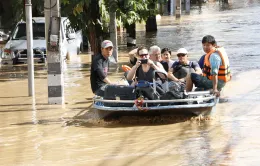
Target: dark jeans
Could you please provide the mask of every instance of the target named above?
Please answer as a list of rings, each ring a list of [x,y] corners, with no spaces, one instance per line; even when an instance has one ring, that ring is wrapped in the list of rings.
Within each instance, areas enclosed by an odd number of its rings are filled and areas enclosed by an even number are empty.
[[[104,97],[105,87],[106,89],[107,84],[104,85],[97,90],[95,91],[95,95],[99,96]]]
[[[99,96],[104,97],[104,91],[100,89],[98,89],[95,93],[95,95]]]
[[[191,79],[192,81],[195,85],[197,87],[204,90],[208,90],[213,88],[213,84],[212,80],[210,80],[206,77],[195,73],[191,73]],[[218,80],[218,82],[217,89],[220,90],[225,86],[225,82],[222,80]]]

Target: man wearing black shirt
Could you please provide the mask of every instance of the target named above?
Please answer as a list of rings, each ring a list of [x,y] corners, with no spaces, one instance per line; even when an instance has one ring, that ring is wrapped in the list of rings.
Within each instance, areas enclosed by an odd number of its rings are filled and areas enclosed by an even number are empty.
[[[111,84],[111,81],[108,79],[107,74],[108,76],[109,60],[108,58],[112,55],[113,51],[113,46],[112,42],[108,40],[104,40],[101,45],[101,54],[94,56],[91,66],[91,75],[90,77],[92,92],[99,96],[103,96],[104,94],[104,90],[102,87],[107,84]]]

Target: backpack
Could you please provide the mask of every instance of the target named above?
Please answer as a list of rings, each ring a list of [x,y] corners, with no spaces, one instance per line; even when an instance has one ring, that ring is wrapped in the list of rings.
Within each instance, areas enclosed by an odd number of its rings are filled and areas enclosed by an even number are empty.
[[[172,81],[170,82],[169,83],[169,91],[161,95],[160,98],[162,100],[180,99],[184,99],[185,97],[184,93],[184,89],[185,87],[181,84],[177,82]],[[169,105],[169,103],[163,103],[160,105]],[[174,103],[177,104],[182,104],[180,103]]]
[[[142,96],[145,99],[152,100],[156,100],[160,99],[160,95],[164,94],[165,92],[161,86],[159,85],[161,84],[156,84],[156,92],[154,92],[153,85],[153,83],[148,83],[150,82],[146,81],[140,80],[142,81],[139,81],[135,88],[136,92],[137,98]]]

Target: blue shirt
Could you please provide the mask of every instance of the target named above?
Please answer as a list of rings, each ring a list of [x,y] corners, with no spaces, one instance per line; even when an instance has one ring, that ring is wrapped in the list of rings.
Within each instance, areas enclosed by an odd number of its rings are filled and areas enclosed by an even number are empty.
[[[201,69],[203,69],[204,63],[204,61],[206,54],[204,55],[199,59],[198,63]]]
[[[211,75],[217,75],[219,70],[220,65],[222,65],[222,61],[220,55],[216,52],[215,52],[211,54],[210,57],[209,62],[210,60],[211,68],[211,72],[210,70]]]

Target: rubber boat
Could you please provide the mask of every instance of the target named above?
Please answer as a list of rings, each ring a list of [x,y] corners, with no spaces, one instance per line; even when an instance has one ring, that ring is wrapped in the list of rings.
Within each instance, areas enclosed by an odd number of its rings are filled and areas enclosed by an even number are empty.
[[[154,100],[148,99],[141,96],[136,95],[136,87],[132,87],[128,86],[128,87],[120,85],[113,85],[112,87],[105,89],[105,96],[102,97],[98,96],[93,96],[93,108],[107,112],[135,112],[139,111],[144,112],[163,111],[183,113],[191,113],[197,115],[211,115],[215,110],[216,105],[219,99],[209,91],[201,91],[183,92],[183,97],[178,99],[161,99],[160,97]],[[154,71],[154,76],[153,83],[151,83],[152,88],[154,93],[156,93],[156,80],[158,80],[155,76],[158,71]],[[169,87],[166,86],[166,92],[169,91]],[[106,92],[108,93],[109,97],[106,97]],[[121,94],[122,90],[124,95]]]

